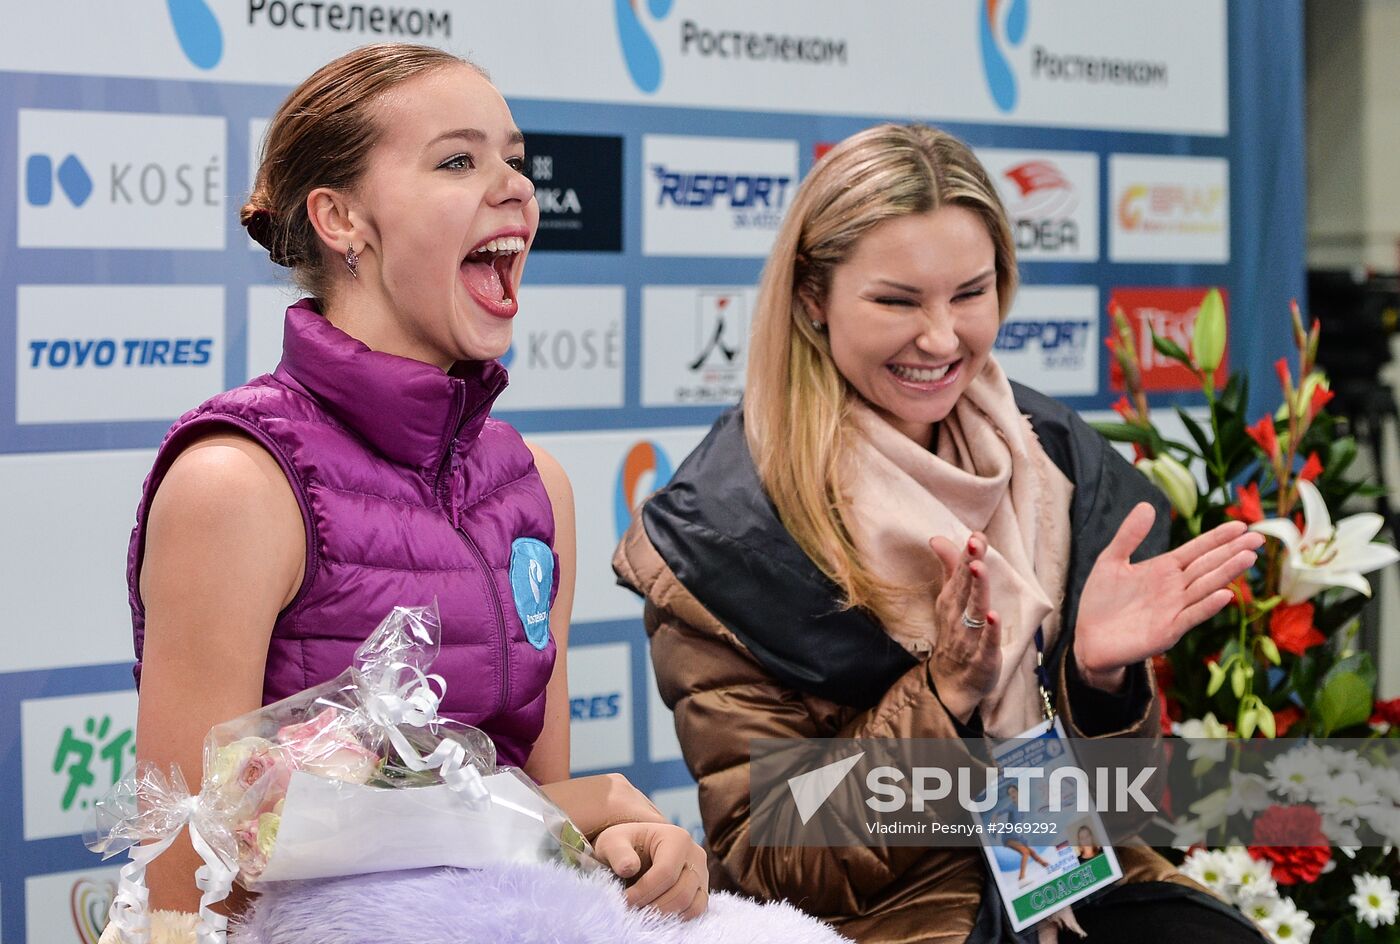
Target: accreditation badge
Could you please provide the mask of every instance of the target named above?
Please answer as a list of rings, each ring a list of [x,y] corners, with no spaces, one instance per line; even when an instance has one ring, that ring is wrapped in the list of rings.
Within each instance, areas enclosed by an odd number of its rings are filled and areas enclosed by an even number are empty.
[[[1119,863],[1094,805],[1092,792],[1076,761],[1058,717],[1043,722],[992,749],[991,756],[997,770],[994,792],[985,791],[976,804],[982,812],[974,812],[979,838],[1013,929],[1019,932],[1059,910],[1104,889],[1123,876]]]

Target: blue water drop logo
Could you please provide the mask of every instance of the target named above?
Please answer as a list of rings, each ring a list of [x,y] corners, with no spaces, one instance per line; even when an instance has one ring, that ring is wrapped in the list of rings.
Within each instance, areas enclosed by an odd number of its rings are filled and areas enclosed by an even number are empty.
[[[223,38],[221,26],[205,0],[166,0],[167,9],[180,47],[191,63],[200,69],[207,70],[214,68],[221,60],[223,53]]]
[[[638,0],[614,0],[615,16],[623,56],[634,84],[643,92],[654,93],[660,86],[663,76],[663,66],[656,44],[644,27],[638,14],[637,6]],[[653,19],[664,19],[671,11],[674,0],[648,0],[648,9]]]
[[[993,100],[1003,113],[1012,111],[1018,100],[1017,82],[1009,62],[996,37],[998,10],[1002,0],[983,0],[982,14],[979,18],[979,41],[985,77]],[[1006,39],[1009,47],[1018,47],[1024,40],[1027,32],[1029,0],[1011,0],[1006,15]]]

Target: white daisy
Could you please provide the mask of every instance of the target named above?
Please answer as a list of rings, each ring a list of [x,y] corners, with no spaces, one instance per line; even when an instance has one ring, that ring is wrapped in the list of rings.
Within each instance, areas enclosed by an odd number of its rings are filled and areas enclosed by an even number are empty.
[[[1253,858],[1243,847],[1232,847],[1227,864],[1226,875],[1233,889],[1232,896],[1238,902],[1243,902],[1259,896],[1276,897],[1277,889],[1270,862]]]
[[[1339,771],[1326,783],[1322,785],[1316,798],[1322,815],[1344,823],[1355,824],[1360,817],[1371,815],[1380,807],[1380,796],[1376,785],[1369,780],[1363,780],[1358,771]]]
[[[1189,855],[1180,867],[1181,873],[1205,886],[1216,893],[1227,896],[1230,882],[1229,875],[1229,860],[1225,853],[1218,850],[1196,850]]]
[[[1226,806],[1227,815],[1243,814],[1250,816],[1266,809],[1275,802],[1269,791],[1269,782],[1259,775],[1230,771],[1230,796]]]
[[[1306,912],[1297,909],[1291,898],[1282,898],[1270,916],[1259,923],[1274,944],[1308,944],[1314,925]]]
[[[1355,892],[1347,898],[1356,910],[1357,918],[1374,928],[1395,923],[1400,910],[1400,894],[1392,888],[1389,877],[1365,874],[1353,876]]]
[[[1238,910],[1243,914],[1261,926],[1272,919],[1281,906],[1281,901],[1277,894],[1265,894],[1261,893],[1241,899],[1237,904]]]
[[[1324,782],[1329,774],[1321,753],[1312,746],[1292,750],[1266,763],[1270,785],[1287,799],[1300,801],[1308,799],[1314,783]]]

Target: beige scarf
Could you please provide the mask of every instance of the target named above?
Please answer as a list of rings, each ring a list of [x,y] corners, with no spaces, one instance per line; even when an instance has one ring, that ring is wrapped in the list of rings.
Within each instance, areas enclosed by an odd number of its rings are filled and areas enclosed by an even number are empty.
[[[848,502],[845,522],[861,558],[888,584],[909,589],[899,595],[884,630],[915,656],[926,658],[938,631],[971,632],[959,622],[947,628],[934,625],[934,603],[942,580],[941,568],[927,541],[942,534],[961,551],[972,530],[987,534],[991,607],[1002,617],[1001,666],[998,682],[979,710],[987,733],[1000,737],[1015,736],[1044,718],[1036,677],[1035,629],[1043,626],[1047,652],[1058,634],[1070,545],[1069,509],[1073,486],[1040,447],[1028,420],[1018,411],[1010,385],[998,364],[991,358],[942,423],[935,454],[902,434],[861,400],[851,408],[856,432],[842,456],[842,495]]]

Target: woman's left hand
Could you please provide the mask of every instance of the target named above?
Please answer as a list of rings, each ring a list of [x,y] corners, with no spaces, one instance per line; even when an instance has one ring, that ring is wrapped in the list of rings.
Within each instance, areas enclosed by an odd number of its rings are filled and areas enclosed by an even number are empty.
[[[594,844],[596,856],[617,875],[630,883],[626,893],[627,904],[632,907],[648,906],[666,914],[676,914],[688,921],[704,913],[708,902],[708,869],[705,852],[684,828],[668,823],[624,823],[608,827],[600,834]]]
[[[1134,565],[1129,558],[1149,533],[1156,515],[1151,505],[1144,501],[1133,508],[1096,562],[1083,588],[1075,631],[1074,654],[1082,679],[1100,690],[1116,691],[1124,684],[1126,668],[1169,649],[1190,629],[1211,618],[1234,598],[1228,584],[1253,565],[1264,538],[1240,522],[1225,523],[1172,550]]]

